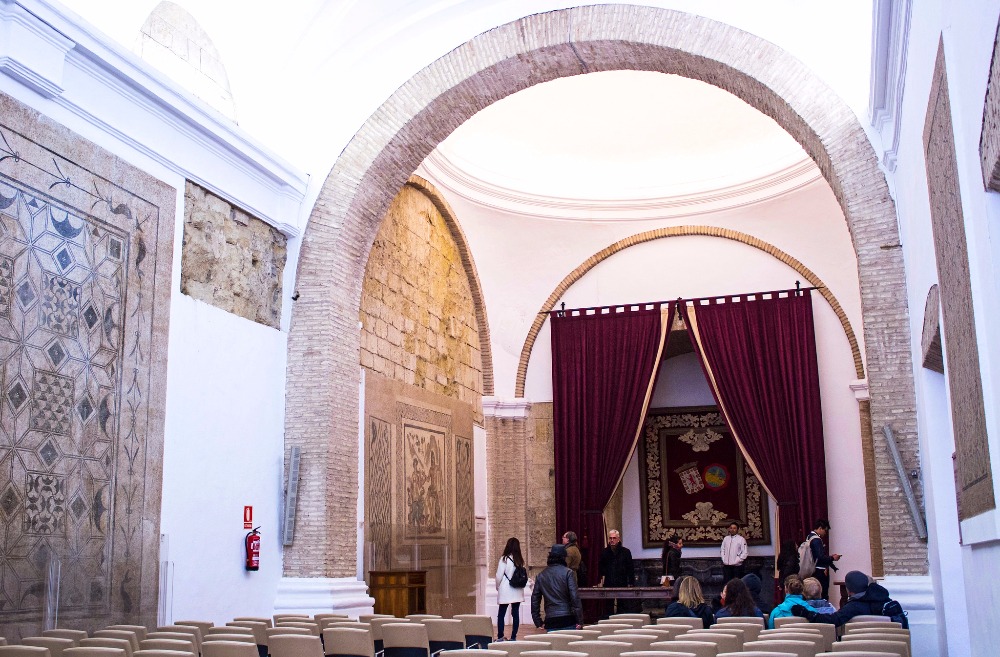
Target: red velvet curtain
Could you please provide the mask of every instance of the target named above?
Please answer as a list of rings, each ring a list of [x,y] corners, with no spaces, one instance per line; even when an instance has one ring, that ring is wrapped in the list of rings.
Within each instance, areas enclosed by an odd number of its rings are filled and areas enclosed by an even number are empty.
[[[586,551],[591,586],[598,577],[597,559],[604,544],[603,512],[624,472],[634,447],[659,365],[665,336],[674,313],[672,304],[663,311],[659,305],[649,308],[614,307],[608,313],[598,309],[590,315],[587,310],[551,314],[556,515],[557,537],[568,531],[576,531]]]
[[[692,340],[717,401],[746,457],[778,505],[779,542],[790,540],[800,543],[816,519],[827,516],[827,487],[820,393],[811,295],[807,291],[781,298],[724,300],[687,303],[683,310]]]

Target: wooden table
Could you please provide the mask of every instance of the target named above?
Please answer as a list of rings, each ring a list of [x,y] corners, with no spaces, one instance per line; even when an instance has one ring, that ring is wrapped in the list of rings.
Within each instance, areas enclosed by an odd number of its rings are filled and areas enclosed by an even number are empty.
[[[650,599],[668,599],[671,595],[670,587],[656,586],[654,587],[586,587],[578,589],[580,600],[593,599],[639,599],[643,600]]]

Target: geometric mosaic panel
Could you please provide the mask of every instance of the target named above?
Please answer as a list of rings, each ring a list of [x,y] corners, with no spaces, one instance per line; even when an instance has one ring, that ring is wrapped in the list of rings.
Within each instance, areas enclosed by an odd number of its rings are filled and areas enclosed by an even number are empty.
[[[174,190],[0,94],[0,447],[7,456],[0,474],[0,633],[9,638],[37,633],[51,573],[59,573],[59,622],[93,628],[122,621],[151,625],[156,618],[163,386],[166,323],[163,319],[169,296]]]

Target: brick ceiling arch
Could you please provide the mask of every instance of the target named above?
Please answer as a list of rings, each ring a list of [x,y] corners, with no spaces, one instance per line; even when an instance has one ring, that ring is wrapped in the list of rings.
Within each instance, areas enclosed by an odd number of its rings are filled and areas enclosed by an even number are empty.
[[[771,117],[799,142],[817,164],[842,207],[858,257],[868,376],[872,391],[871,413],[874,426],[891,423],[904,451],[916,450],[916,421],[903,264],[893,204],[869,140],[849,107],[803,64],[770,42],[725,24],[679,11],[629,5],[596,5],[532,15],[483,33],[427,66],[405,83],[365,122],[337,160],[320,193],[304,234],[297,275],[300,297],[294,309],[288,339],[285,446],[300,446],[303,454],[299,506],[310,520],[297,528],[296,543],[284,551],[284,575],[291,577],[355,577],[357,487],[338,483],[357,481],[359,305],[366,260],[380,221],[392,199],[421,162],[456,127],[489,104],[532,85],[562,77],[606,70],[634,69],[676,74],[714,84]],[[886,571],[905,571],[921,549],[891,551]],[[905,511],[905,501],[888,487],[879,491],[882,512]],[[876,457],[892,472],[884,445],[876,444]]]

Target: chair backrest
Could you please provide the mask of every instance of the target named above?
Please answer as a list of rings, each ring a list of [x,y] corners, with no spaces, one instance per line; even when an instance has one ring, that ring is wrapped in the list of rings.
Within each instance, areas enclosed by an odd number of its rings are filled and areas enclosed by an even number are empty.
[[[302,620],[309,620],[310,616],[305,613],[279,613],[272,616],[275,626],[279,622],[283,620],[293,620],[297,619]]]
[[[881,615],[859,615],[852,618],[848,623],[861,622],[892,622],[890,617]]]
[[[200,630],[196,627],[188,625],[173,625],[160,626],[156,628],[158,632],[162,632],[181,633],[190,635],[194,641],[196,649],[200,650],[200,638],[201,634]]]
[[[738,652],[742,647],[742,643],[741,638],[732,634],[724,633],[713,633],[702,629],[701,633],[695,630],[677,637],[677,641],[704,641],[714,643],[718,648],[718,653]]]
[[[714,625],[710,628],[706,629],[690,629],[686,634],[701,634],[705,633],[712,634],[726,634],[735,637],[737,641],[737,651],[742,650],[743,643],[752,639],[747,638],[745,633],[741,628],[730,626],[720,626]]]
[[[88,637],[90,638],[79,640],[79,647],[95,647],[118,648],[122,649],[126,652],[126,657],[133,657],[134,652],[132,644],[129,640],[117,638],[99,637]]]
[[[139,640],[138,636],[134,631],[117,629],[101,629],[96,631],[91,635],[94,637],[109,638],[117,638],[127,640],[132,644],[133,652],[139,650]]]
[[[52,657],[48,648],[39,646],[15,645],[5,645],[0,647],[0,656],[5,657]]]
[[[68,648],[63,651],[63,657],[125,657],[125,650],[118,648],[95,647],[78,647]]]
[[[269,636],[269,650],[271,657],[323,657],[323,650],[320,638],[312,635],[279,634]]]
[[[832,652],[837,653],[845,651],[874,652],[887,653],[895,655],[898,657],[907,657],[908,653],[908,648],[906,644],[900,641],[868,640],[858,640],[854,641],[841,641],[834,644]]]
[[[617,614],[612,614],[608,619],[624,618],[637,619],[643,621],[644,624],[651,624],[652,622],[650,615],[645,613],[619,613]]]
[[[426,628],[422,623],[387,623],[382,626],[384,653],[385,657],[408,657],[413,649],[424,650],[428,656],[430,653],[428,636]]]
[[[588,628],[600,631],[605,634],[608,634],[620,629],[636,629],[636,623],[620,622],[611,622],[609,619],[599,621],[596,625],[587,626]]]
[[[167,650],[140,650],[135,653],[135,657],[198,657],[197,653],[191,652],[186,652]]]
[[[590,657],[618,657],[623,651],[627,651],[631,649],[631,644],[621,642],[593,640],[595,641],[577,641],[569,643],[567,647],[568,650],[585,653]]]
[[[596,640],[604,634],[596,630],[582,629],[579,630],[575,629],[565,629],[563,630],[556,630],[550,633],[555,634],[572,634],[581,637],[581,640]]]
[[[362,614],[358,616],[358,622],[370,623],[372,619],[379,618],[393,618],[394,616],[390,614]]]
[[[858,651],[848,650],[836,651],[838,652],[831,651],[817,654],[817,657],[896,657],[893,653],[887,652]]]
[[[233,621],[238,622],[243,621],[258,622],[262,622],[268,627],[273,627],[273,623],[271,618],[265,617],[254,617],[240,616],[238,617],[234,617]]]
[[[461,649],[459,650],[447,651],[448,657],[506,657],[509,653],[500,650],[486,649]]]
[[[35,646],[48,648],[52,657],[61,657],[64,650],[68,648],[74,647],[78,644],[74,640],[65,638],[40,636],[26,637],[22,639],[22,644],[28,646]]]
[[[268,638],[269,643],[276,636],[284,635],[314,636],[310,630],[308,629],[296,627],[279,627],[266,628],[265,632]]]
[[[404,617],[407,619],[414,622],[421,622],[425,620],[432,619],[442,619],[443,617],[439,615],[435,614],[408,614]]]
[[[243,642],[214,640],[202,644],[202,657],[259,657],[259,653],[255,644],[250,642]]]
[[[197,654],[198,648],[193,635],[177,632],[166,632],[155,631],[147,633],[147,640],[158,639],[165,639],[184,642],[188,643],[190,646],[190,651]]]
[[[700,641],[680,640],[674,639],[667,642],[659,642],[651,645],[649,649],[657,651],[665,650],[692,654],[696,657],[715,657],[720,652],[717,645],[713,643],[705,641]]]
[[[536,651],[540,649],[551,649],[551,644],[543,640],[529,641],[518,640],[514,641],[495,642],[488,645],[489,650],[501,651],[510,657],[519,657],[523,652],[530,651]],[[536,635],[543,639],[547,636],[546,635]]]
[[[88,637],[88,633],[83,630],[57,628],[42,631],[42,636],[47,636],[70,639],[75,642]]]
[[[258,644],[252,634],[211,634],[205,636],[202,643],[203,649],[206,642],[230,641],[251,644],[255,646]]]
[[[124,624],[116,624],[108,626],[103,629],[116,630],[125,630],[134,632],[140,641],[145,638],[148,632],[148,628],[142,625]]]
[[[687,652],[681,652],[660,650],[654,651],[630,651],[621,653],[621,657],[688,657],[693,653]],[[735,653],[740,657],[747,657],[748,653]],[[776,655],[773,657],[789,657],[786,655]],[[712,644],[703,644],[713,648]],[[749,657],[758,657],[754,655],[749,655]]]
[[[743,637],[744,641],[749,641],[756,640],[761,632],[764,630],[763,625],[759,625],[755,623],[737,623],[731,622],[729,623],[718,623],[711,627],[715,629],[722,629],[737,628],[743,631]]]
[[[788,617],[776,618],[774,622],[774,629],[780,629],[786,625],[802,623],[810,623],[806,618],[793,616]]]
[[[833,643],[837,640],[837,635],[836,626],[829,624],[818,623],[806,625],[793,625],[786,627],[762,631],[757,640],[791,639],[796,640],[792,637],[803,635],[817,635],[823,638],[821,650],[831,651]]]
[[[253,628],[245,626],[237,626],[228,625],[224,626],[217,626],[210,628],[203,637],[203,640],[209,636],[242,635],[247,635],[254,636]]]
[[[767,626],[766,625],[764,618],[760,616],[725,616],[717,619],[716,624],[754,624],[763,629]]]
[[[317,613],[313,615],[313,620],[320,623],[324,620],[331,619],[336,619],[351,620],[351,617],[346,614],[336,613]]]
[[[908,637],[898,635],[871,633],[852,633],[841,636],[841,642],[850,643],[858,641],[886,641],[903,643],[907,649],[907,653],[906,657],[908,657],[912,651],[910,642]]]
[[[901,623],[891,621],[887,620],[883,621],[861,621],[855,620],[861,617],[856,617],[843,626],[846,634],[861,629],[871,628],[878,629],[890,629],[888,628],[902,629]]]
[[[623,634],[604,635],[597,640],[624,643],[630,645],[632,651],[648,649],[651,644],[657,642],[662,641],[663,637],[654,635],[644,634],[635,634],[621,633]]]
[[[793,654],[799,657],[815,657],[819,651],[814,643],[807,641],[802,641],[779,639],[767,639],[751,642],[744,643],[744,650],[766,651],[783,652]]]
[[[576,634],[563,633],[549,633],[541,635],[530,635],[523,638],[530,641],[544,641],[550,644],[549,650],[568,650],[568,644],[575,641],[580,641],[584,638]]]
[[[540,651],[527,651],[522,653],[522,657],[587,657],[585,653],[563,650],[542,650]]]
[[[425,618],[422,623],[426,629],[429,642],[433,643],[440,642],[456,643],[457,642],[462,643],[464,649],[465,636],[464,625],[460,619]],[[436,649],[432,647],[432,652]]]
[[[680,625],[695,629],[704,628],[704,623],[700,618],[690,617],[665,617],[657,620],[657,625]]]
[[[197,627],[199,630],[199,637],[203,637],[209,629],[213,627],[214,623],[209,621],[189,620],[181,620],[179,621],[174,621],[174,625],[189,626]]]
[[[324,651],[326,655],[335,655],[340,656],[349,655],[357,657],[374,657],[374,651],[373,642],[370,630],[364,629],[331,627],[323,630],[323,639]]]
[[[758,640],[780,640],[803,641],[813,643],[817,652],[822,652],[829,649],[826,637],[819,632],[794,632],[790,631],[782,631],[775,634],[764,637]]]
[[[193,645],[190,640],[179,640],[169,639],[147,638],[140,642],[140,650],[170,650],[184,652],[193,652]]]
[[[643,621],[642,619],[618,616],[616,616],[598,621],[598,625],[605,624],[626,625],[633,628],[641,627],[649,623],[649,621]]]
[[[313,621],[288,619],[275,622],[275,627],[296,627],[308,630],[311,633],[315,636],[320,636],[321,632],[320,624]]]
[[[209,630],[212,632],[226,628],[230,628],[238,630],[249,630],[253,635],[258,645],[267,645],[267,636],[266,631],[271,625],[260,621],[230,621],[226,626],[220,627],[214,627]]]

